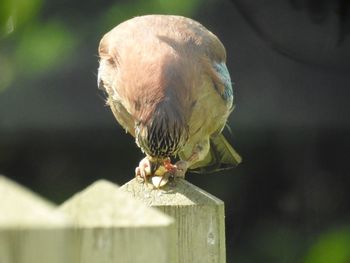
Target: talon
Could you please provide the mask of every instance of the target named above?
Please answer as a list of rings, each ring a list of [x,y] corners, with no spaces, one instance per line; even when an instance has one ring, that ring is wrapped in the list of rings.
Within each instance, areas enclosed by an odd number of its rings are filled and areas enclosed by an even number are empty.
[[[181,160],[179,161],[175,164],[175,166],[176,168],[174,176],[176,177],[185,178],[185,175],[188,168],[188,162],[186,161]]]
[[[171,173],[175,171],[176,170],[176,166],[172,164],[171,163],[170,159],[166,159],[163,164],[166,170]]]
[[[140,169],[141,168],[137,167],[135,169],[135,177],[140,177],[141,175]]]
[[[176,177],[184,178],[186,172],[188,168],[188,162],[180,160],[176,164],[172,164],[170,158],[166,158],[161,165],[159,165],[156,171],[155,170],[153,175],[151,172],[151,164],[149,159],[150,158],[146,157],[140,161],[139,166],[135,168],[135,176],[142,182],[147,182],[149,179],[153,186],[159,189],[167,184],[171,181]]]
[[[179,177],[184,178],[185,176],[185,174],[188,168],[188,162],[186,161],[181,160],[176,163],[175,165],[171,164],[170,159],[166,159],[163,164],[166,170],[167,170],[166,174],[170,175],[172,177]]]
[[[138,178],[142,179],[143,181],[147,181],[147,176],[150,176],[151,174],[151,167],[150,162],[146,156],[145,158],[141,160],[138,167],[136,167],[135,172],[135,176]]]

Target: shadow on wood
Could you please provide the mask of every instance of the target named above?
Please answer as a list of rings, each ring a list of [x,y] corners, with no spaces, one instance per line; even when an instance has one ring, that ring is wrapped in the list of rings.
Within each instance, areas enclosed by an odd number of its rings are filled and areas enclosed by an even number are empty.
[[[127,193],[134,198],[140,200],[149,206],[157,208],[174,218],[176,223],[178,251],[179,263],[226,263],[225,246],[224,204],[222,201],[190,183],[184,180],[180,179],[176,182],[175,186],[167,186],[163,189],[154,189],[148,185],[140,183],[135,178],[121,187],[120,190]]]
[[[136,180],[132,180],[121,188],[110,182],[103,180],[98,181],[74,196],[58,207],[33,193],[29,190],[4,177],[0,176],[0,263],[59,263],[63,262],[72,263],[143,263],[147,262],[158,263],[225,263],[224,206],[223,202],[195,186],[183,180],[179,180],[174,187],[167,186],[164,190],[151,189],[145,184],[140,184]]]
[[[72,239],[72,227],[68,218],[61,213],[57,212],[53,204],[37,195],[29,190],[0,175],[0,259],[0,263],[42,263],[46,262],[55,263],[70,262],[72,254],[72,247],[67,245],[67,241]]]
[[[168,216],[154,209],[145,206],[142,202],[133,199],[124,193],[118,190],[118,186],[105,180],[99,180],[64,203],[59,209],[61,211],[72,217],[76,230],[77,246],[75,250],[75,257],[73,262],[78,263],[110,263],[114,262],[127,263],[143,263],[147,262],[160,263],[177,263],[176,252],[174,220]]]

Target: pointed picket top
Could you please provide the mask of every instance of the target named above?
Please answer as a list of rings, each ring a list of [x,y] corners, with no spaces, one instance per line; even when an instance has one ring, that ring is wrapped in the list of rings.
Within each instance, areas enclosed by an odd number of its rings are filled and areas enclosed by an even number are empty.
[[[173,224],[173,219],[170,217],[155,209],[145,206],[145,204],[140,201],[130,198],[130,196],[123,192],[118,190],[119,186],[106,180],[100,180],[75,195],[60,206],[59,210],[68,214],[72,217],[76,225],[80,227],[127,227],[144,226],[148,227],[155,226],[168,225]]]
[[[65,215],[57,212],[54,204],[41,197],[30,190],[1,175],[0,176],[0,228],[37,228],[35,227],[45,228],[61,226],[65,225],[68,221]]]
[[[153,187],[153,185],[138,182],[136,179],[133,179],[120,187],[120,190],[127,193],[137,199],[141,200],[150,206],[175,206],[208,205],[223,205],[223,201],[183,179],[178,179],[173,183],[159,189]]]
[[[177,233],[178,255],[178,262],[205,263],[226,263],[225,248],[225,233],[224,210],[224,203],[219,199],[190,183],[182,179],[176,179],[176,181],[159,189],[154,189],[153,185],[138,182],[134,179],[120,187],[120,190],[128,194],[134,198],[143,202],[149,206],[154,207],[174,218]]]

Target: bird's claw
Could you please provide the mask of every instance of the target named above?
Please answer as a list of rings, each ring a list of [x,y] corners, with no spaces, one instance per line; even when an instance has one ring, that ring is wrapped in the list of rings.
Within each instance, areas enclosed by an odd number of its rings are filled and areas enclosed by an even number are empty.
[[[146,182],[147,181],[147,177],[151,175],[151,165],[149,159],[146,157],[140,161],[140,162],[138,167],[136,167],[135,172],[135,176],[137,179],[138,180],[142,182]]]
[[[188,162],[181,160],[177,162],[176,161],[174,172],[174,177],[183,178],[185,178],[185,175],[188,168]]]
[[[138,180],[143,183],[150,181],[154,187],[159,188],[165,186],[169,181],[173,181],[176,178],[184,178],[188,167],[188,162],[180,160],[176,164],[172,164],[170,158],[165,159],[163,162],[153,174],[151,172],[151,164],[148,158],[146,157],[140,161],[139,166],[135,170],[135,175]]]
[[[163,166],[162,164],[155,173],[156,175],[151,178],[152,182],[155,187],[159,188],[169,183],[169,182],[173,182],[177,178],[184,178],[188,167],[188,163],[185,161],[178,161],[175,165],[171,164],[170,159],[164,161]],[[158,176],[157,173],[158,171],[162,171],[161,172]]]

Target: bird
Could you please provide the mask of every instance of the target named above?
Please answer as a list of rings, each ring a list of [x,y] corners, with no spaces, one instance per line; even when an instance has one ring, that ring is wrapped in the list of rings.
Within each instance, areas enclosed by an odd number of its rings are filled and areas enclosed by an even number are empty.
[[[225,138],[222,132],[226,125],[228,118],[235,106],[232,82],[226,64],[226,50],[221,41],[200,23],[187,17],[172,15],[145,15],[132,18],[121,23],[105,34],[99,44],[98,87],[106,93],[106,103],[121,126],[135,138],[135,142],[145,155],[135,170],[135,175],[145,180],[154,175],[159,167],[164,169],[159,174],[165,178],[184,178],[187,171],[210,172],[237,166],[241,162],[242,158]],[[173,158],[177,161],[172,164]]]

